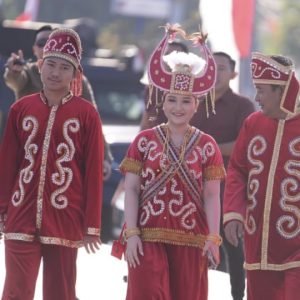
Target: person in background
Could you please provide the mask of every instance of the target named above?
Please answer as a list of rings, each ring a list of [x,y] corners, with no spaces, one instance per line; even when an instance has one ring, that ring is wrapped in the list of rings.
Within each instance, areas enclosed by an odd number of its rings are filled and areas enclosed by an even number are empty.
[[[14,103],[11,107],[0,151],[0,231],[4,232],[6,275],[2,300],[15,299],[32,300],[34,296],[35,286],[41,260],[43,260],[43,300],[75,300],[75,293],[77,248],[84,246],[88,253],[95,252],[101,244],[100,235],[102,192],[102,178],[103,144],[101,120],[97,111],[93,105],[79,96],[81,92],[82,67],[80,63],[82,50],[80,39],[77,33],[70,29],[57,29],[51,33],[43,51],[43,59],[38,62],[43,88],[41,92],[23,97]]]
[[[142,299],[203,300],[207,299],[207,269],[210,262],[215,268],[219,261],[219,247],[221,240],[219,234],[220,204],[219,193],[220,181],[225,175],[221,154],[216,143],[212,137],[188,124],[190,120],[197,110],[199,102],[198,96],[206,93],[213,88],[215,77],[215,68],[214,61],[204,42],[202,35],[194,36],[194,41],[204,53],[205,60],[191,53],[173,52],[163,57],[167,41],[179,32],[185,39],[190,38],[179,26],[167,24],[165,36],[153,53],[150,62],[149,77],[150,83],[165,91],[163,96],[162,105],[157,109],[162,109],[168,122],[140,132],[133,142],[120,166],[121,171],[125,173],[125,215],[126,227],[124,233],[127,242],[125,256],[129,266],[127,300]],[[171,71],[167,72],[160,66],[163,59],[168,65]],[[205,69],[204,73],[199,75],[200,71]]]
[[[233,246],[237,246],[239,239],[244,235],[245,251],[245,267],[247,271],[247,300],[263,299],[282,300],[294,300],[299,299],[300,291],[300,192],[300,120],[299,83],[295,76],[295,68],[293,63],[289,58],[278,55],[271,56],[253,52],[251,65],[253,82],[257,91],[256,98],[261,110],[250,115],[245,121],[236,142],[229,162],[224,199],[224,220],[225,232],[227,239]]]
[[[4,80],[6,84],[15,94],[16,101],[26,95],[29,95],[41,91],[43,87],[38,66],[38,60],[42,59],[43,53],[43,48],[46,44],[47,40],[53,29],[50,25],[45,25],[36,30],[34,43],[32,47],[33,53],[36,58],[36,61],[25,62],[22,49],[15,53],[12,52],[6,63],[6,68],[4,74]],[[104,137],[105,151],[103,166],[104,176],[104,180],[107,180],[111,174],[111,166],[113,159],[109,146]],[[87,78],[83,75],[82,86],[82,97],[91,102],[98,110],[97,106],[92,88]]]
[[[199,108],[191,120],[191,125],[205,132],[213,137],[217,142],[223,157],[225,167],[227,167],[228,161],[233,147],[243,122],[247,116],[255,111],[254,104],[249,99],[233,92],[230,86],[230,81],[234,79],[237,75],[235,68],[236,62],[226,53],[220,52],[213,53],[217,68],[217,75],[215,86],[215,102],[213,108],[210,102],[202,99],[199,104]],[[221,225],[221,234],[224,242],[221,248],[221,262],[218,269],[224,271],[229,270],[232,296],[234,300],[239,300],[243,299],[245,287],[245,274],[243,266],[244,261],[243,244],[241,240],[237,247],[232,246],[224,237],[223,227]],[[141,125],[142,129],[150,128],[167,121],[165,115],[159,110],[156,112],[155,104],[161,107],[163,91],[155,91],[150,99],[147,98],[148,102]],[[221,203],[222,203],[224,188],[224,182],[221,182]],[[215,109],[216,114],[208,113]],[[154,100],[155,95],[159,100]]]

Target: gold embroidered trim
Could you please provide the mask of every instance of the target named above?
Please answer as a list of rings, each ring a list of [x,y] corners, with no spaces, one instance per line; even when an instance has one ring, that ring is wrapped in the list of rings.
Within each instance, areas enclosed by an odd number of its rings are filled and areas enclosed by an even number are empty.
[[[29,242],[33,242],[35,239],[39,241],[43,244],[51,244],[69,247],[74,248],[78,248],[83,246],[83,241],[73,241],[65,239],[53,237],[43,237],[45,236],[36,237],[33,235],[26,234],[22,233],[5,233],[4,236],[5,240],[17,240]]]
[[[220,180],[225,178],[226,174],[226,173],[225,169],[223,165],[219,166],[210,166],[204,170],[204,175],[203,173],[204,180]]]
[[[169,229],[163,228],[142,228],[141,231],[141,240],[149,242],[159,242],[171,244],[175,245],[190,246],[203,248],[206,240],[206,236],[200,234],[198,235],[193,234],[178,230]]]
[[[281,271],[288,270],[288,269],[300,267],[300,261],[293,261],[295,262],[290,262],[283,264],[267,264],[263,266],[259,263],[250,264],[246,263],[244,264],[244,268],[247,270],[264,270]]]
[[[33,242],[35,238],[34,235],[25,234],[21,233],[5,233],[4,236],[5,240],[17,240],[29,242]]]
[[[73,241],[65,239],[53,237],[46,237],[43,236],[39,237],[39,239],[42,244],[51,244],[63,246],[74,248],[78,248],[83,246],[83,241]]]
[[[244,225],[244,218],[241,214],[233,212],[229,212],[231,213],[225,213],[223,217],[223,224],[227,223],[228,222],[233,220],[237,220],[242,222]]]
[[[123,172],[127,171],[128,172],[135,173],[133,174],[140,175],[141,173],[142,167],[142,163],[139,161],[129,158],[124,158],[120,165],[120,170]]]
[[[262,237],[261,260],[262,269],[266,269],[267,265],[268,265],[267,260],[268,252],[269,230],[271,206],[272,202],[273,194],[274,182],[276,167],[277,167],[280,150],[281,143],[283,134],[285,121],[281,119],[278,124],[278,127],[271,161],[267,184],[265,204],[264,207],[263,224]]]
[[[39,230],[41,228],[42,218],[42,217],[43,195],[46,175],[46,170],[48,153],[51,135],[52,129],[58,107],[57,105],[51,108],[51,111],[49,117],[45,135],[43,143],[42,154],[41,164],[40,171],[40,176],[38,189],[37,208],[37,213],[36,226]]]
[[[89,227],[88,229],[87,227],[87,234],[90,235],[95,235],[100,236],[100,229],[98,228],[93,228]]]

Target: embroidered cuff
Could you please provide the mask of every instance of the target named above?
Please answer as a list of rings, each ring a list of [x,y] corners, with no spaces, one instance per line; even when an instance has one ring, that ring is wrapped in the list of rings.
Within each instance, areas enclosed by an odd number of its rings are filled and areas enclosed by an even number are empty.
[[[244,223],[244,218],[241,214],[234,212],[228,212],[230,213],[225,213],[223,217],[223,225],[224,225],[230,221],[235,220],[239,221],[243,223]]]
[[[87,230],[87,234],[89,235],[93,235],[100,236],[100,229],[98,228],[94,228],[88,227]]]

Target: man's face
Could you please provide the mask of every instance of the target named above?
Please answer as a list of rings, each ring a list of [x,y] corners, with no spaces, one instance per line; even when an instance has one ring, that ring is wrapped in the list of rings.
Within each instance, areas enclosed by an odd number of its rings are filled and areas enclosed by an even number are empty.
[[[75,67],[71,63],[64,59],[52,57],[47,57],[46,59],[39,61],[39,65],[41,74],[41,79],[43,83],[44,89],[54,92],[59,92],[65,93],[69,91],[71,82],[74,77],[75,73]]]
[[[278,87],[273,87],[269,84],[255,84],[256,91],[256,95],[255,99],[258,103],[263,113],[268,116],[272,118],[278,118],[282,115],[282,111],[280,109],[280,103],[282,95],[282,88],[277,86]]]
[[[214,55],[214,57],[217,67],[217,75],[215,87],[216,92],[222,92],[228,89],[230,80],[234,78],[237,74],[233,71],[228,58],[220,55]]]
[[[52,31],[42,31],[37,34],[33,47],[33,52],[37,59],[41,59],[43,54],[43,49],[49,36],[51,32]]]

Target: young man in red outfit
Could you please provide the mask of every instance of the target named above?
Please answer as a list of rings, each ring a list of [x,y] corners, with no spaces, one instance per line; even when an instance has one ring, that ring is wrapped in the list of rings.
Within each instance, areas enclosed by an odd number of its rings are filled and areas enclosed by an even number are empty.
[[[41,260],[43,258],[43,300],[75,300],[75,292],[77,247],[84,246],[89,253],[99,249],[100,241],[103,145],[101,122],[98,113],[93,105],[77,96],[81,94],[82,69],[80,64],[81,54],[81,42],[75,31],[67,29],[58,29],[52,32],[44,48],[43,59],[38,62],[44,89],[39,93],[24,97],[12,105],[0,151],[0,231],[4,231],[5,245],[6,275],[2,300],[13,299],[33,300],[35,285]]]

